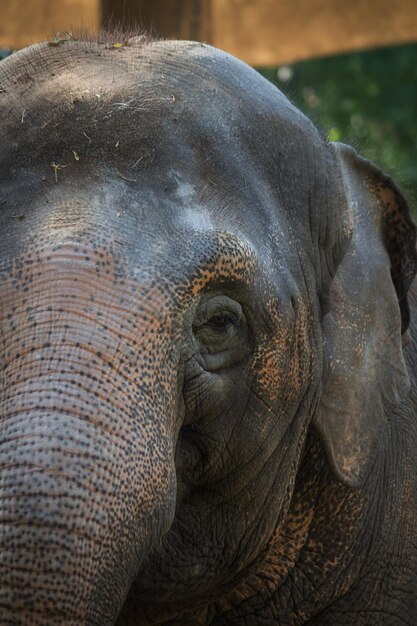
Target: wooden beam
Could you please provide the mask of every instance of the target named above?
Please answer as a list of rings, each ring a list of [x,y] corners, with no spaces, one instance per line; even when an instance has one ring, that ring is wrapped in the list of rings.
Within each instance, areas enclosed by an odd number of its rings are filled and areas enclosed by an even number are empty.
[[[198,40],[202,41],[211,39],[210,27],[212,23],[210,11],[211,0],[102,0],[102,18],[105,26],[122,24],[128,27],[142,27],[163,37],[172,38]]]
[[[212,43],[245,60],[251,65],[264,66],[293,62],[299,60],[370,48],[417,41],[417,0],[229,0],[212,0]]]
[[[41,41],[47,40],[59,31],[67,31],[84,28],[94,32],[99,28],[100,20],[100,0],[27,0],[23,3],[19,0],[10,0],[1,2],[0,21],[0,48],[17,49]]]
[[[122,0],[102,0],[103,19],[138,23],[167,37],[206,41],[231,53],[255,66],[275,65],[304,59],[381,46],[417,41],[417,0],[291,0]]]
[[[0,27],[0,46],[14,49],[49,38],[56,32],[85,28],[96,31],[101,23],[122,22],[150,28],[163,36],[206,41],[229,52],[256,66],[276,65],[304,59],[381,46],[417,41],[417,0],[313,0],[25,0],[23,10],[21,0],[9,0],[2,3]]]

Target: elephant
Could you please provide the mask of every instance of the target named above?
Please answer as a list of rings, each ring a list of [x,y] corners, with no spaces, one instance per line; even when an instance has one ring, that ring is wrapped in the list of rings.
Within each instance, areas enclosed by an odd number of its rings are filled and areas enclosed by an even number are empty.
[[[241,61],[204,43],[107,34],[94,38],[70,36],[20,50],[0,63],[0,277],[1,387],[0,624],[41,626],[260,625],[416,625],[417,617],[417,407],[416,289],[412,285],[417,266],[416,231],[405,195],[388,175],[347,145],[328,140],[275,86]]]

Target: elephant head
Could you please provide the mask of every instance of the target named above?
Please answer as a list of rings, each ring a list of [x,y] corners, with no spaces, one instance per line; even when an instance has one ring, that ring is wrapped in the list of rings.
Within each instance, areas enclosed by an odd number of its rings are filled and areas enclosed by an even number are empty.
[[[335,477],[354,489],[363,484],[378,453],[378,436],[387,415],[407,392],[408,380],[402,354],[402,337],[408,326],[407,290],[416,270],[415,233],[403,196],[391,180],[347,146],[327,144],[313,125],[274,87],[238,60],[202,44],[135,39],[120,47],[108,42],[71,41],[56,45],[41,44],[15,54],[0,65],[0,164],[1,476],[0,541],[2,623],[111,625],[117,623],[162,623],[155,601],[172,617],[180,607],[202,606],[244,578],[261,558],[288,512],[298,471],[309,455],[307,433],[317,431]]]

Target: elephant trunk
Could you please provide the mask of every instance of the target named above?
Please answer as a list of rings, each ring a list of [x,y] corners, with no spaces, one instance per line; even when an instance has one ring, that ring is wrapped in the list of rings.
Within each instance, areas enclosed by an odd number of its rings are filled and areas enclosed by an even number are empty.
[[[48,341],[37,339],[29,351],[12,349],[23,340],[15,334],[3,364],[3,394],[0,417],[0,563],[0,605],[3,624],[22,623],[46,626],[50,624],[107,625],[114,623],[142,559],[169,527],[174,513],[176,487],[174,461],[173,397],[165,371],[176,372],[176,367],[161,369],[161,361],[150,366],[146,351],[134,344],[134,353],[124,348],[119,335],[113,351],[108,350],[114,332],[106,326],[95,342],[85,323],[62,334],[56,324],[48,324]],[[101,351],[106,343],[107,356]]]

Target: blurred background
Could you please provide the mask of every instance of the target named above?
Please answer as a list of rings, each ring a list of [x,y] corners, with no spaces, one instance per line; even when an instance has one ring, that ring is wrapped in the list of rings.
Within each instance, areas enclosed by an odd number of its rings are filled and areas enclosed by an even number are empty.
[[[125,24],[132,28],[145,28],[163,36],[206,41],[239,57],[256,68],[279,87],[300,108],[309,116],[329,139],[351,143],[364,155],[395,176],[412,201],[417,216],[417,7],[417,0],[24,0],[0,0],[0,58],[26,45],[55,37],[66,37],[80,29],[95,32],[111,24]]]

